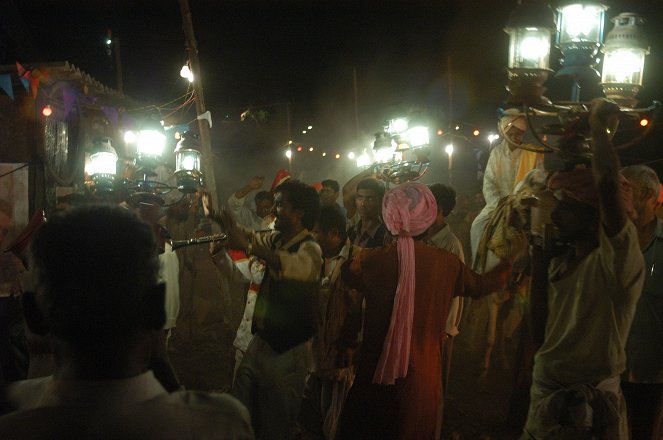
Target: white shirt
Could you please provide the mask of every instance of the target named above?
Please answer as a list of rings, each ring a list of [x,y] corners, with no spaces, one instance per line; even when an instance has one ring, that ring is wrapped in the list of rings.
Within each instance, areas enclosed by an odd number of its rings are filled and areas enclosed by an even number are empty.
[[[549,266],[548,311],[544,341],[535,357],[534,378],[566,385],[598,382],[618,375],[625,370],[625,345],[644,280],[644,265],[635,226],[628,220],[623,229],[612,237],[607,237],[601,225],[599,235],[599,246],[583,258],[571,269],[566,270],[567,258],[555,257]]]
[[[246,200],[246,196],[242,198],[237,198],[234,193],[233,193],[228,200],[227,204],[231,212],[235,217],[238,223],[252,230],[257,231],[265,229],[271,220],[271,216],[265,219],[259,217],[256,213],[255,209],[251,206],[247,206]]]

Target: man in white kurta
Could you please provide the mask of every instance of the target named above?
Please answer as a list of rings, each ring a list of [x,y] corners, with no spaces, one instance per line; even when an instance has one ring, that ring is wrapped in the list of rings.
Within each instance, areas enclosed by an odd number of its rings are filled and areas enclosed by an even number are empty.
[[[516,111],[508,110],[500,120],[498,124],[503,139],[491,152],[485,171],[483,179],[483,193],[486,204],[480,213],[474,220],[471,227],[471,235],[472,261],[476,261],[478,246],[484,229],[500,200],[511,193],[515,187],[532,168],[542,167],[543,161],[543,154],[524,150],[519,147],[522,143],[527,126],[524,115]]]

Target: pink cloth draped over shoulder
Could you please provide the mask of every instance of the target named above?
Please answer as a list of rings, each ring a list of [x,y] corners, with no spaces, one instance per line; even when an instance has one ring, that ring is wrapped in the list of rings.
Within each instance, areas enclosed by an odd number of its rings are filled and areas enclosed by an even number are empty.
[[[433,195],[426,185],[413,182],[407,182],[387,192],[383,200],[382,213],[384,222],[389,231],[397,237],[397,246],[399,266],[399,275],[389,329],[384,342],[383,349],[374,374],[373,383],[386,384],[394,384],[396,379],[406,377],[408,369],[414,309],[415,281],[415,258],[413,237],[424,233],[437,217],[437,205]]]

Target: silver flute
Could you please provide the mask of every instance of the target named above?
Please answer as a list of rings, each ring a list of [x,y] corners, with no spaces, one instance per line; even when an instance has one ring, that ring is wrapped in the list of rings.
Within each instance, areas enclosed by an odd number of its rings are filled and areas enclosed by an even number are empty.
[[[228,238],[226,233],[218,233],[212,235],[200,237],[181,240],[171,240],[171,245],[173,250],[189,246],[203,244],[213,242],[222,241],[226,245]]]

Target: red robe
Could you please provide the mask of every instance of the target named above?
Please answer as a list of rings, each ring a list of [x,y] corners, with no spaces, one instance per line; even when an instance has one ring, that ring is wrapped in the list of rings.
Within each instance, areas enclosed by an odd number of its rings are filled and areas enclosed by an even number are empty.
[[[407,376],[397,380],[394,385],[373,385],[372,380],[389,326],[399,273],[396,243],[380,248],[363,250],[359,256],[343,273],[347,282],[364,293],[366,302],[363,339],[356,378],[344,407],[337,439],[410,439],[417,440],[434,439],[441,425],[440,410],[442,386],[441,379],[442,357],[445,335],[445,325],[452,296],[478,296],[483,294],[483,279],[464,265],[457,257],[446,251],[415,241],[415,263],[416,277],[415,300],[410,359]]]

